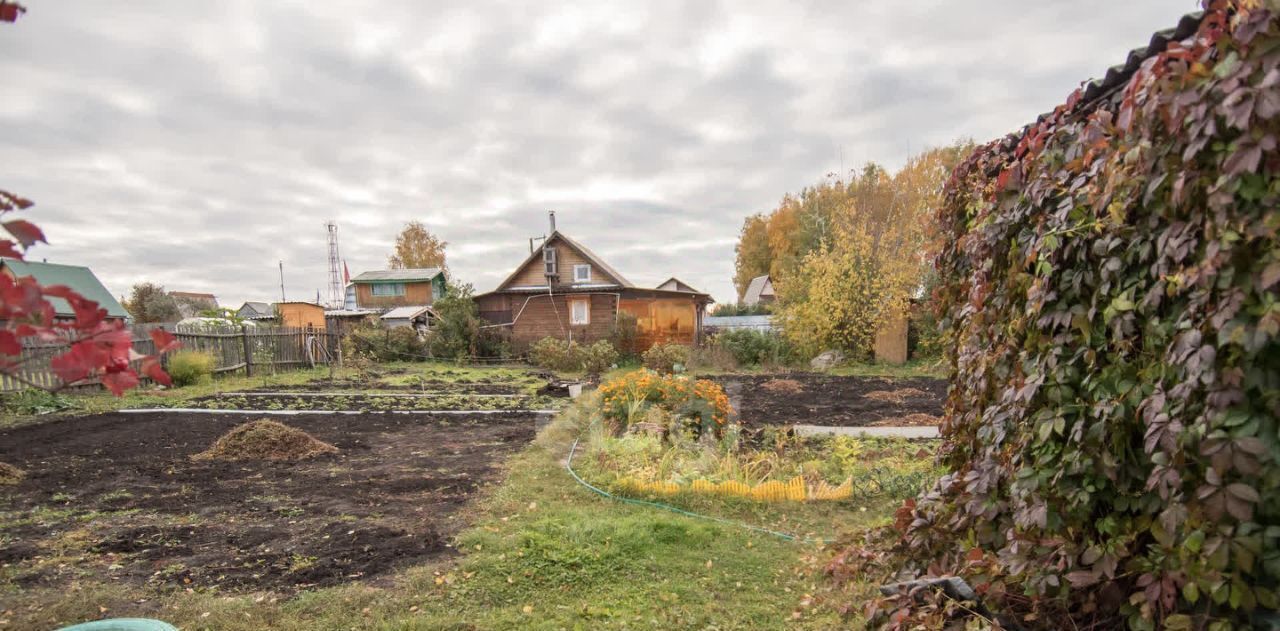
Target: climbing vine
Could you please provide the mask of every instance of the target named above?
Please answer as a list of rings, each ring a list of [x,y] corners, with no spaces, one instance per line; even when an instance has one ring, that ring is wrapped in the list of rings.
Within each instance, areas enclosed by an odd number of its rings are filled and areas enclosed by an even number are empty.
[[[1258,610],[1276,609],[1280,572],[1280,252],[1280,151],[1280,21],[1270,4],[1209,2],[1195,34],[1151,56],[1117,92],[1084,104],[1081,92],[1024,132],[979,148],[953,173],[939,218],[947,240],[938,258],[940,315],[950,337],[952,381],[942,457],[950,473],[898,512],[896,527],[842,553],[829,568],[837,577],[858,568],[891,567],[918,576],[962,575],[995,621],[1027,628],[1093,628],[1250,629]],[[942,597],[903,593],[871,604],[873,619],[890,628],[906,628],[976,611],[972,605],[949,606]]]

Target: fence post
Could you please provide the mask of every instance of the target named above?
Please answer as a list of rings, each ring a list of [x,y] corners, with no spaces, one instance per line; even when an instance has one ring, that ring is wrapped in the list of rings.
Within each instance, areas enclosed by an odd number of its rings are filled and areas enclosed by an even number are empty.
[[[252,356],[248,333],[247,329],[247,325],[243,324],[241,326],[243,352],[246,374],[247,378],[252,376]]]

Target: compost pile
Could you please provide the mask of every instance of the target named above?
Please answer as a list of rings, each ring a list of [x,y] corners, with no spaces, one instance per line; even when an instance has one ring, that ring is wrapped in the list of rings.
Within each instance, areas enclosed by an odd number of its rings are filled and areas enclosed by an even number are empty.
[[[17,467],[0,461],[0,485],[17,485],[25,476],[25,472]]]
[[[335,447],[317,439],[305,432],[268,419],[260,419],[236,427],[218,439],[210,449],[195,455],[196,459],[239,461],[245,460],[298,461],[322,454],[338,452]]]

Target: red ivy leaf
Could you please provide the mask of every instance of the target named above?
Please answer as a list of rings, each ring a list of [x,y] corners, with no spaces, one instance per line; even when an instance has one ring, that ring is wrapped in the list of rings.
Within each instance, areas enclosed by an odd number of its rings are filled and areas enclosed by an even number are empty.
[[[156,352],[161,354],[172,350],[176,350],[181,345],[171,333],[163,329],[154,329],[149,333],[155,345]]]
[[[124,371],[109,373],[102,377],[102,383],[116,396],[120,396],[127,390],[135,387],[139,384],[139,380],[136,374],[131,370],[124,370]]]
[[[0,355],[17,356],[21,354],[22,346],[14,332],[10,330],[0,329]]]
[[[13,258],[19,260],[23,260],[23,256],[20,250],[15,247],[15,242],[7,239],[0,239],[0,257],[9,258]]]
[[[148,377],[154,381],[165,386],[171,386],[172,382],[170,376],[163,369],[158,358],[153,356],[150,356],[142,360],[141,368],[143,373]]]
[[[29,247],[38,242],[48,243],[43,233],[38,227],[28,221],[20,219],[6,221],[2,224],[6,230],[12,234],[25,247]]]

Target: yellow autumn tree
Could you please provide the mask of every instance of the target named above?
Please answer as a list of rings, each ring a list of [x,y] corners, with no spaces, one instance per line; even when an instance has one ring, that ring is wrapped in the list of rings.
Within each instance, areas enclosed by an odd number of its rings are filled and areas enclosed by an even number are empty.
[[[431,268],[446,269],[445,248],[448,243],[433,235],[421,221],[409,221],[397,236],[394,254],[388,258],[388,264],[391,269],[404,269]]]

